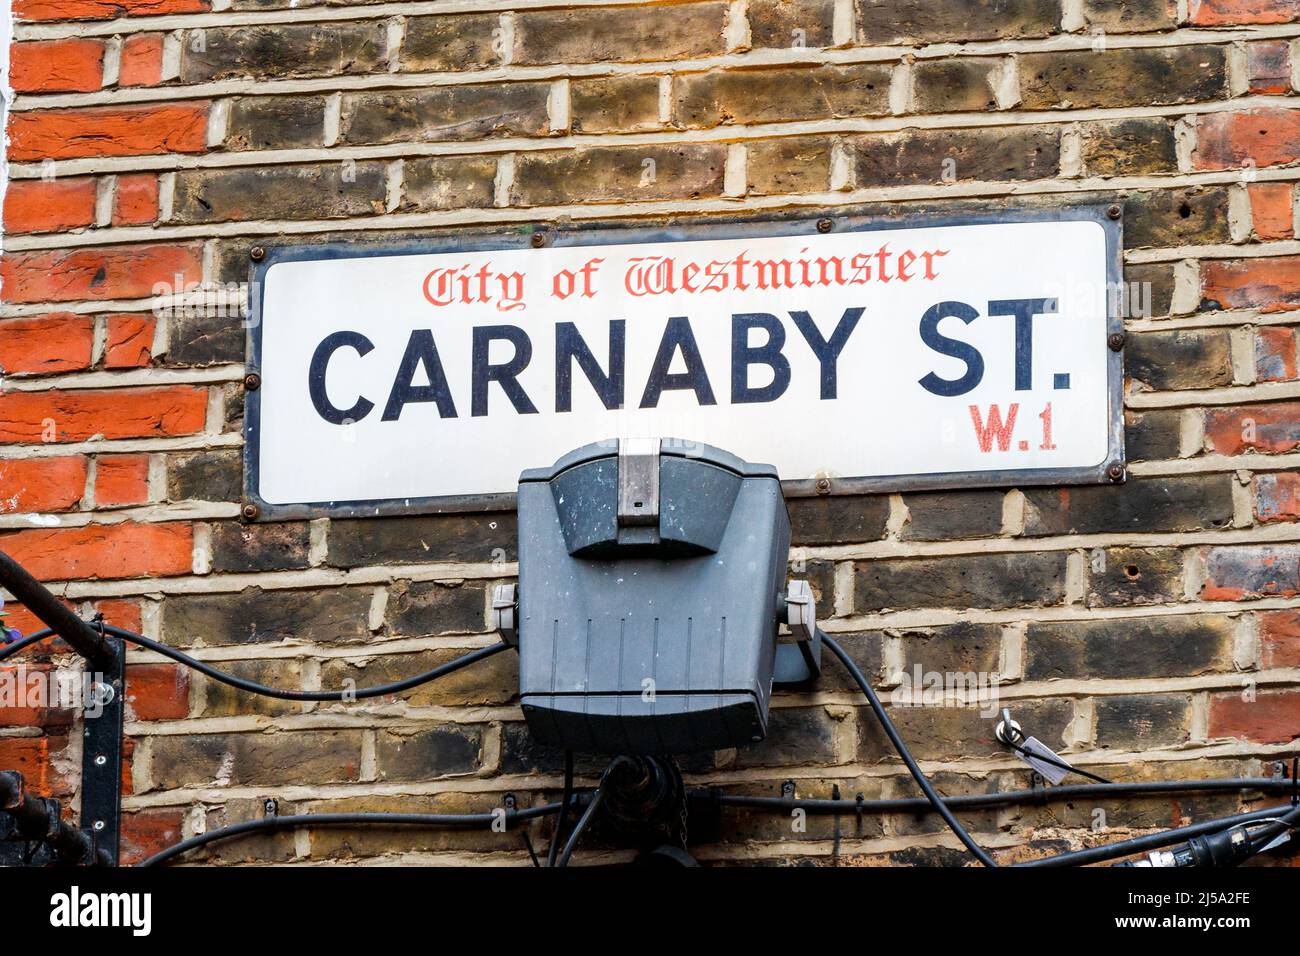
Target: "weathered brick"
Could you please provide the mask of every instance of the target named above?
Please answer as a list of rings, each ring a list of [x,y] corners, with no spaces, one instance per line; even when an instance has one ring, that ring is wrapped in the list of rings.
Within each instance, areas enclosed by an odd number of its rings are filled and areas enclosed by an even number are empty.
[[[1231,233],[1228,223],[1229,191],[1222,187],[1190,188],[1128,194],[1125,198],[1124,244],[1126,248],[1159,247],[1231,242]]]
[[[971,492],[943,492],[908,494],[902,498],[910,516],[899,534],[901,540],[927,541],[996,536],[1000,533],[1002,525],[1003,493],[999,491],[975,491]]]
[[[0,535],[0,546],[39,580],[113,579],[188,574],[192,568],[193,534],[188,523],[141,524],[124,522],[117,524],[100,524],[54,529],[28,529]]]
[[[357,781],[360,769],[362,732],[357,730],[315,731],[268,733],[230,733],[153,737],[151,770],[154,786],[162,790],[196,786],[262,784],[278,785],[283,782],[286,767],[293,766],[295,774],[316,784]]]
[[[753,48],[819,48],[832,46],[834,42],[834,0],[751,0],[746,8],[750,31],[750,40]]]
[[[609,76],[574,79],[570,82],[571,124],[574,132],[594,133],[609,132],[629,132],[660,127],[659,104],[660,78],[652,76]]]
[[[1247,55],[1247,70],[1248,92],[1255,94],[1283,94],[1291,92],[1291,63],[1289,42],[1284,39],[1248,43],[1246,47]]]
[[[385,35],[386,27],[383,22],[358,23],[345,21],[326,24],[287,24],[249,25],[188,31],[182,35],[181,81],[188,83],[198,83],[234,77],[273,78],[296,76],[329,76],[371,72],[384,66]]]
[[[1263,597],[1293,597],[1300,593],[1300,545],[1242,545],[1210,548],[1205,555],[1206,577],[1200,593],[1202,600],[1221,600],[1232,601]]]
[[[495,13],[474,13],[474,14],[413,17],[407,19],[399,60],[401,70],[435,72],[484,69],[501,63],[497,37],[501,18]]]
[[[220,572],[253,572],[307,568],[310,564],[310,526],[305,522],[285,522],[251,525],[245,525],[238,522],[220,522],[212,526],[212,555],[213,569]]]
[[[547,109],[550,85],[545,83],[511,83],[450,87],[437,87],[405,92],[364,92],[343,94],[339,142],[346,145],[467,140],[506,135],[539,136],[549,132]]]
[[[10,234],[63,231],[92,225],[95,218],[96,184],[90,177],[47,180],[18,180],[9,184],[4,197],[4,230]]]
[[[144,721],[185,719],[189,713],[190,670],[182,665],[170,663],[154,664],[131,663],[125,701],[132,719]]]
[[[856,184],[860,187],[893,186],[976,180],[981,181],[1028,180],[1055,177],[1059,167],[1059,131],[1049,127],[1019,127],[1012,130],[916,130],[884,134],[871,134],[854,139]]]
[[[565,766],[564,750],[537,743],[524,722],[511,722],[501,725],[500,759],[498,772],[502,774],[549,774],[562,773]],[[575,773],[579,775],[599,775],[605,768],[610,760],[607,756],[582,753],[574,753]]]
[[[923,694],[926,687],[926,673],[992,675],[997,673],[1001,664],[1002,630],[1000,625],[962,622],[942,627],[904,629],[898,634],[902,655],[902,672],[885,675],[892,682],[903,681],[915,694]]]
[[[304,705],[300,702],[250,694],[196,673],[194,677],[191,693],[194,703],[194,716],[203,718],[234,717],[248,715],[280,716],[301,713]],[[307,688],[301,661],[278,658],[273,660],[258,660],[222,661],[221,669],[239,678],[286,690],[298,690]]]
[[[1278,381],[1291,381],[1300,376],[1300,364],[1297,359],[1297,347],[1296,330],[1292,327],[1273,326],[1256,329],[1254,356],[1256,380],[1261,382]]]
[[[660,60],[672,60],[725,53],[723,34],[727,9],[725,2],[675,4],[667,6],[560,9],[519,11],[515,18],[515,41],[512,64],[533,64]]]
[[[889,704],[888,714],[916,758],[923,760],[955,760],[1006,754],[1008,750],[995,739],[996,715],[990,715],[979,706],[926,705],[916,706]],[[1015,717],[1028,732],[1053,749],[1060,749],[1065,744],[1065,735],[1073,719],[1073,707],[1069,700],[1054,700],[1016,702]],[[896,754],[869,707],[859,707],[858,712],[859,749],[862,759],[872,762],[897,759]]]
[[[57,669],[53,664],[25,661],[20,665],[0,665],[0,686],[6,688],[2,701],[6,728],[28,727],[66,730],[73,722],[75,714],[71,707],[53,706],[67,699],[56,696],[56,691],[48,692],[42,689],[58,685]]]
[[[786,501],[792,527],[792,543],[796,545],[824,545],[877,540],[883,537],[889,516],[889,500],[887,496],[866,495],[862,496],[821,496],[813,498],[796,498]]]
[[[435,728],[415,731],[380,731],[375,748],[378,780],[424,780],[453,775],[472,773],[480,768],[483,756],[484,732],[481,725],[458,726],[444,725]]]
[[[705,128],[734,123],[765,123],[804,119],[822,119],[887,114],[891,68],[881,64],[852,64],[804,68],[718,71],[685,75],[674,78],[673,124],[687,128]]]
[[[84,494],[87,469],[87,459],[77,456],[0,460],[0,513],[65,511],[76,507]]]
[[[1175,548],[1140,548],[1119,547],[1091,552],[1087,600],[1089,605],[1133,606],[1181,601],[1184,591],[1182,554]]]
[[[1197,119],[1197,144],[1192,158],[1196,169],[1221,169],[1265,167],[1293,163],[1300,159],[1300,111],[1274,108],[1261,108],[1230,113],[1220,112],[1201,114]]]
[[[206,149],[208,102],[192,101],[187,103],[58,110],[15,111],[9,118],[9,157],[11,161],[26,161],[108,156],[132,156],[162,153],[199,153]]]
[[[515,702],[518,686],[518,656],[513,653],[502,653],[397,695],[410,706],[503,706]],[[322,687],[327,690],[358,689],[394,682],[433,669],[467,653],[460,648],[415,653],[389,654],[365,658],[335,658],[324,663],[321,672]]]
[[[132,368],[149,366],[152,358],[152,348],[157,321],[151,314],[118,314],[106,317],[107,333],[103,360],[106,368]]]
[[[112,207],[112,224],[117,226],[151,224],[156,221],[159,209],[159,183],[157,177],[152,174],[121,175],[117,178]]]
[[[1300,612],[1292,608],[1258,613],[1256,618],[1260,649],[1260,666],[1264,669],[1300,667]]]
[[[1253,230],[1257,239],[1266,241],[1291,238],[1294,233],[1294,184],[1284,183],[1253,183],[1248,186]]]
[[[311,860],[371,859],[387,855],[441,852],[513,852],[519,850],[519,830],[513,826],[499,833],[489,826],[467,828],[417,828],[397,826],[373,826],[342,828],[316,827],[309,831]],[[442,792],[434,794],[404,795],[370,795],[312,803],[311,812],[431,813],[457,814],[490,813],[505,807],[505,793],[470,793]],[[584,838],[584,849],[598,846],[594,825],[590,843]],[[526,795],[516,794],[521,806],[528,803]]]
[[[951,112],[997,110],[998,106],[995,90],[999,81],[1004,61],[995,58],[925,59],[914,64],[912,75],[912,108],[919,112]]]
[[[1134,384],[1158,391],[1194,388],[1207,388],[1233,384],[1230,332],[1226,329],[1180,330],[1129,334],[1125,346],[1125,373]]]
[[[63,39],[13,44],[10,49],[9,78],[13,90],[18,93],[87,92],[100,90],[102,83],[105,45],[102,40],[70,37]]]
[[[435,634],[481,632],[486,629],[486,586],[478,583],[446,584],[435,582],[399,582],[390,589],[387,618],[393,634],[423,636]]]
[[[1102,51],[1084,50],[1026,54],[1019,57],[1022,105],[1026,109],[1072,109],[1142,105],[1167,105],[1218,99],[1227,94],[1227,70],[1225,49],[1213,46],[1182,46],[1163,48],[1119,48]]]
[[[109,507],[144,503],[148,498],[149,456],[141,454],[125,454],[121,455],[101,455],[96,458],[95,503],[97,507]]]
[[[1178,677],[1233,671],[1234,621],[1226,615],[1201,614],[1197,616],[1130,618],[1064,622],[1030,622],[1025,639],[1025,676],[1027,680],[1121,679]]]
[[[178,809],[156,808],[123,813],[120,822],[119,860],[121,866],[132,866],[178,842],[183,838],[184,812]]]
[[[1046,36],[1058,31],[1061,7],[1056,0],[970,0],[960,3],[933,3],[926,0],[899,0],[883,5],[875,0],[856,0],[857,44],[862,45],[893,44],[897,43],[916,44],[947,41],[1001,39]]]
[[[1135,461],[1170,459],[1179,457],[1181,445],[1181,410],[1157,409],[1138,412],[1126,412],[1125,449],[1128,460]]]
[[[234,594],[190,594],[169,596],[163,603],[162,626],[164,638],[171,645],[186,646],[199,642],[210,646],[265,643],[297,638],[324,644],[353,643],[370,639],[367,620],[372,600],[372,590],[368,588],[337,588],[301,591],[269,590],[253,587]]]
[[[278,97],[237,98],[231,102],[225,145],[231,151],[317,147],[324,145],[325,98],[308,96],[276,96]]]
[[[10,392],[0,394],[0,443],[84,441],[96,435],[110,439],[194,434],[202,429],[206,415],[207,389],[189,386],[101,390],[85,389],[43,392]]]
[[[1121,697],[1102,698],[1094,702],[1097,746],[1101,749],[1138,750],[1181,744],[1188,739],[1191,707],[1191,698],[1185,695],[1140,694]]]
[[[1221,308],[1257,308],[1267,313],[1300,309],[1300,256],[1285,257],[1254,258],[1241,260],[1209,260],[1202,263],[1202,310]]]
[[[792,561],[789,566],[788,577],[807,580],[813,592],[817,616],[818,620],[826,620],[835,616],[835,563],[830,561],[816,560]]]
[[[1294,521],[1300,518],[1300,476],[1293,472],[1257,475],[1254,480],[1255,500],[1255,515],[1261,522],[1284,521]]]
[[[1083,9],[1087,24],[1094,30],[1116,33],[1145,32],[1172,29],[1178,25],[1177,0],[1085,0]]]
[[[5,256],[0,271],[4,301],[18,303],[75,301],[81,299],[148,298],[160,286],[170,289],[178,275],[184,282],[197,281],[201,276],[201,248],[196,245],[147,245],[143,246],[99,247],[11,252]]]
[[[770,709],[768,733],[763,741],[738,749],[733,767],[740,769],[750,767],[829,764],[836,762],[835,735],[835,721],[823,707],[797,708],[778,707]]]
[[[1020,606],[1041,606],[1059,603],[1064,597],[1066,555],[1048,552],[1032,554],[996,554],[954,557],[874,560],[855,564],[855,608],[859,613],[888,608],[899,609],[928,607],[997,608]]]
[[[138,632],[142,631],[142,608],[139,601],[131,599],[114,599],[110,598],[97,601],[92,605],[94,612],[104,614],[106,622]]]
[[[330,524],[328,565],[347,568],[383,563],[482,562],[514,561],[516,554],[516,519],[512,511],[483,514],[461,514],[334,520]]]
[[[10,374],[26,373],[50,374],[89,368],[93,346],[93,321],[90,317],[61,312],[0,322],[0,371]]]
[[[1230,526],[1233,516],[1231,477],[1226,475],[1172,476],[1131,480],[1120,486],[1087,486],[1029,489],[1024,492],[1026,497],[1025,536],[1118,532],[1189,531]]]
[[[241,454],[237,449],[184,453],[168,457],[167,498],[172,501],[198,500],[221,501],[239,501],[242,491],[242,475]]]
[[[385,209],[386,184],[385,163],[377,161],[347,162],[300,166],[248,167],[207,170],[184,170],[175,174],[175,190],[170,222],[191,223],[257,219],[323,219],[382,214]]]
[[[70,792],[70,782],[52,758],[66,759],[65,749],[68,743],[67,735],[34,737],[0,737],[0,766],[22,773],[27,791],[37,795],[58,797]]]
[[[1300,736],[1300,727],[1295,718],[1300,711],[1300,692],[1293,690],[1278,691],[1261,691],[1250,700],[1237,693],[1212,695],[1210,701],[1208,735],[1212,738],[1237,738],[1265,744],[1289,743]]]
[[[1295,5],[1293,0],[1201,0],[1189,9],[1191,23],[1200,26],[1216,26],[1221,25],[1286,23],[1300,18],[1300,10]]]
[[[495,194],[496,161],[489,157],[450,156],[406,160],[404,164],[401,209],[405,211],[431,211],[464,208],[484,208],[493,206]]]
[[[166,360],[168,365],[201,366],[241,362],[245,358],[247,329],[244,319],[238,314],[236,305],[228,309],[200,307],[194,308],[178,307],[172,311]]]
[[[875,686],[884,681],[883,666],[883,633],[878,631],[855,633],[837,633],[832,636]],[[836,662],[829,662],[824,658],[823,674],[818,678],[817,688],[828,691],[838,690],[860,693],[856,684],[846,670]],[[823,649],[823,655],[831,653]]]
[[[1084,124],[1082,131],[1082,158],[1085,173],[1090,176],[1128,176],[1157,173],[1172,173],[1177,171],[1176,147],[1172,124],[1164,118],[1127,118]]]
[[[767,195],[809,192],[823,192],[829,189],[832,148],[831,139],[823,137],[787,137],[781,139],[757,141],[746,145],[746,166],[749,194],[754,195]]]
[[[163,33],[147,33],[128,36],[122,43],[118,85],[124,87],[157,85],[161,80],[163,62]]]
[[[211,9],[209,0],[15,0],[14,13],[19,19],[30,21],[98,19],[111,19],[122,16],[142,16],[202,12]]]
[[[1222,406],[1209,409],[1205,417],[1205,435],[1209,449],[1219,454],[1236,455],[1252,451],[1274,454],[1289,452],[1300,445],[1300,403],[1272,403],[1236,407]]]
[[[1158,317],[1170,314],[1174,284],[1174,270],[1168,263],[1126,264],[1124,271],[1124,286],[1122,290],[1122,305],[1126,317]]]
[[[722,191],[726,160],[726,146],[721,144],[583,148],[572,150],[522,153],[516,159],[511,203],[524,206],[555,205],[578,202],[647,201],[674,198],[692,198],[718,196]]]

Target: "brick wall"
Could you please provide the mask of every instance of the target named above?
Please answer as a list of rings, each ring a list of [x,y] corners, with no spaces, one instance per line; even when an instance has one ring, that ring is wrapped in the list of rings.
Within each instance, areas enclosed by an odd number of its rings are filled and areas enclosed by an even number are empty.
[[[490,585],[515,573],[512,514],[240,524],[240,459],[244,331],[224,300],[258,243],[398,238],[469,226],[858,206],[891,213],[1086,200],[1123,203],[1127,279],[1136,286],[1125,359],[1129,482],[1119,487],[1035,488],[791,501],[796,553],[831,630],[887,691],[912,671],[997,673],[1001,697],[1031,732],[1090,770],[1125,779],[1272,773],[1300,734],[1300,391],[1295,320],[1299,314],[1300,8],[1294,0],[735,0],[667,4],[470,0],[443,14],[438,3],[253,0],[16,0],[0,333],[0,544],[73,603],[259,681],[315,687],[384,682],[487,643]],[[146,654],[132,653],[125,827],[129,858],[202,829],[258,815],[267,796],[289,809],[482,809],[555,795],[562,761],[530,742],[514,702],[515,660],[507,654],[392,701],[343,706],[289,704],[235,693]],[[767,742],[684,762],[690,782],[766,794],[793,778],[801,796],[911,794],[911,784],[835,664],[815,692],[777,695]],[[980,839],[1006,859],[1238,808],[1229,796],[1067,804],[963,815]],[[326,831],[249,839],[213,850],[210,860],[388,857],[413,862],[527,862],[517,834]],[[990,722],[972,707],[894,707],[901,730],[946,793],[1025,786],[1028,773],[993,742]],[[55,794],[75,794],[79,746],[71,714],[7,711],[0,732],[0,761]],[[692,847],[707,860],[831,860],[831,821],[733,811],[720,841]],[[961,858],[933,817],[845,820],[839,856],[915,864]],[[627,856],[593,841],[587,859]]]

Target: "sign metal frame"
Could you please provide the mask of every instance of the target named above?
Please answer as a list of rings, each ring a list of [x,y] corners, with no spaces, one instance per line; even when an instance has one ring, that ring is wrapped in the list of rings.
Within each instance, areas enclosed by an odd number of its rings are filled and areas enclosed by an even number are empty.
[[[1122,220],[1112,203],[1093,203],[884,215],[878,205],[868,212],[860,207],[839,207],[812,212],[680,219],[652,222],[606,221],[517,226],[491,231],[452,230],[398,243],[339,242],[270,246],[250,265],[245,376],[261,376],[264,278],[275,263],[372,257],[605,245],[835,234],[915,228],[1033,222],[1096,222],[1105,234],[1107,295],[1105,337],[1123,335],[1122,296]],[[1013,469],[782,481],[783,492],[788,498],[949,489],[1111,483],[1124,480],[1123,350],[1108,347],[1106,373],[1108,420],[1106,459],[1096,466]],[[243,430],[243,516],[248,520],[279,520],[324,517],[343,518],[513,510],[515,493],[280,504],[268,503],[259,495],[261,388],[246,389]],[[533,462],[529,467],[544,466],[550,462]],[[592,441],[610,437],[593,435]]]

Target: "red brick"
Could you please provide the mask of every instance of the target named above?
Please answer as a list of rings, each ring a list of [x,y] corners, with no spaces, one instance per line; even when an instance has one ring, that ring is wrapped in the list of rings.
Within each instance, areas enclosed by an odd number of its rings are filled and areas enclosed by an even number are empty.
[[[124,813],[121,818],[119,857],[120,865],[131,866],[182,840],[184,814],[181,810],[160,808]]]
[[[1290,92],[1291,87],[1290,76],[1291,71],[1289,45],[1287,40],[1269,40],[1247,44],[1247,71],[1249,92],[1256,94],[1282,94]]]
[[[5,618],[3,619],[5,626],[18,629],[25,636],[47,628],[42,621],[20,604],[10,601],[5,604]],[[28,659],[35,659],[47,657],[55,651],[67,651],[66,647],[60,639],[52,638],[24,652]],[[71,607],[69,602],[60,598],[61,603]]]
[[[0,322],[0,370],[12,374],[19,373],[48,374],[89,368],[93,346],[93,322],[91,318],[70,313],[48,313],[42,315]]]
[[[1261,666],[1266,669],[1300,667],[1300,609],[1285,609],[1260,613],[1255,617],[1260,640]]]
[[[1190,19],[1193,24],[1208,26],[1231,24],[1264,24],[1287,23],[1300,16],[1300,9],[1293,0],[1191,0],[1189,7]]]
[[[13,8],[15,16],[18,20],[38,21],[88,19],[111,19],[123,16],[143,16],[200,12],[212,9],[209,0],[15,0]]]
[[[1285,257],[1266,257],[1237,260],[1210,260],[1202,263],[1202,299],[1219,303],[1222,308],[1257,308],[1264,312],[1276,312],[1300,308],[1300,256]]]
[[[50,232],[84,227],[93,224],[95,218],[96,182],[88,177],[62,180],[17,180],[9,184],[4,199],[4,229],[10,233]]]
[[[86,459],[77,455],[28,459],[0,460],[0,513],[64,511],[76,507],[84,493],[87,469]]]
[[[1290,597],[1300,594],[1300,545],[1277,545],[1273,546],[1228,546],[1211,548],[1206,555],[1206,579],[1200,592],[1203,600],[1239,600],[1246,598],[1283,596]]]
[[[66,728],[73,722],[74,712],[70,706],[51,706],[57,703],[71,704],[76,702],[75,697],[65,701],[56,699],[65,686],[71,694],[80,693],[74,685],[56,685],[54,678],[58,671],[52,664],[26,662],[0,668],[0,682],[9,682],[16,690],[12,705],[3,707],[4,725],[29,727]]]
[[[1240,112],[1204,114],[1198,118],[1197,132],[1198,140],[1193,160],[1197,169],[1225,169],[1245,167],[1264,167],[1291,163],[1300,158],[1300,110],[1264,108]]]
[[[112,368],[143,367],[150,365],[152,345],[157,320],[151,315],[144,313],[129,313],[107,316],[107,336],[105,356],[105,367]]]
[[[1293,521],[1300,517],[1300,476],[1294,473],[1260,474],[1255,479],[1255,514],[1262,522],[1279,521]]]
[[[95,503],[97,507],[145,503],[148,497],[149,456],[142,454],[129,455],[102,455],[97,458],[95,488]]]
[[[205,151],[208,102],[60,110],[19,111],[11,114],[9,124],[9,157],[11,161],[33,161],[47,158],[62,159],[109,156],[131,156],[171,152],[196,153]]]
[[[147,524],[125,522],[118,524],[101,524],[59,529],[26,529],[0,535],[0,549],[7,552],[39,580],[110,579],[187,574],[192,570],[192,527],[185,523]]]
[[[1300,446],[1300,403],[1291,402],[1232,407],[1216,407],[1207,411],[1205,419],[1205,433],[1212,451],[1225,455],[1237,455],[1252,451],[1271,453],[1285,453]]]
[[[112,223],[117,226],[151,224],[158,218],[159,184],[156,176],[147,173],[118,176],[116,184],[112,215]]]
[[[70,791],[69,781],[58,772],[51,760],[51,756],[57,756],[68,744],[67,738],[62,736],[54,737],[44,736],[40,737],[0,737],[0,768],[19,771],[23,776],[27,787],[35,795],[59,797],[67,795]]]
[[[10,78],[14,91],[21,93],[54,92],[91,92],[101,89],[105,48],[103,41],[78,38],[12,44],[10,50]]]
[[[1292,183],[1255,183],[1248,187],[1252,213],[1252,222],[1256,237],[1262,240],[1269,240],[1290,238],[1293,234],[1293,205],[1294,191]]]
[[[118,84],[122,86],[150,86],[159,83],[161,78],[163,51],[163,35],[158,33],[132,35],[124,41],[121,53],[121,61]]]
[[[1294,381],[1300,374],[1300,366],[1297,361],[1297,341],[1294,327],[1270,326],[1257,329],[1255,343],[1255,368],[1257,381]]]
[[[170,720],[187,718],[189,711],[189,670],[179,664],[133,664],[128,667],[127,698],[128,711],[138,720]]]
[[[166,387],[96,390],[85,389],[62,391],[0,393],[0,444],[48,441],[65,442],[86,440],[95,435],[115,439],[194,434],[204,427],[208,393],[201,387],[171,386]]]
[[[1245,700],[1240,693],[1213,695],[1210,700],[1208,734],[1212,738],[1238,738],[1260,743],[1286,743],[1300,736],[1300,692],[1290,690],[1286,691],[1260,691],[1253,700]]]
[[[7,254],[0,264],[1,291],[6,302],[20,303],[150,297],[164,288],[168,294],[177,286],[178,275],[182,286],[199,281],[202,273],[201,250],[198,245],[176,246],[149,246],[105,247],[65,250],[40,250]]]
[[[104,599],[93,604],[94,611],[104,615],[105,622],[119,627],[138,632],[142,631],[142,611],[138,602],[130,599]]]

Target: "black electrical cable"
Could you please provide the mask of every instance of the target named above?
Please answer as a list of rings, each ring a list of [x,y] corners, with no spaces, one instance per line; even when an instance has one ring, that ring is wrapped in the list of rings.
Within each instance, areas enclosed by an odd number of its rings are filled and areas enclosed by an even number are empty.
[[[55,635],[54,630],[46,628],[7,644],[0,644],[0,662],[31,645],[37,643]]]
[[[555,830],[550,843],[547,866],[554,867],[567,820],[574,784],[574,752],[566,749],[565,759],[564,786],[560,812],[556,822]]]
[[[624,765],[636,765],[630,757],[620,755],[614,758],[603,772],[599,784],[591,796],[586,809],[575,825],[574,829],[554,865],[558,867],[566,867],[581,837],[596,815],[608,792],[610,779],[614,772]]]
[[[249,833],[306,827],[344,827],[357,825],[465,828],[492,824],[501,818],[501,811],[469,814],[414,814],[369,812],[347,813],[313,813],[270,817],[234,824],[186,839],[153,855],[137,865],[141,867],[152,867],[203,846]],[[540,806],[504,812],[507,824],[529,820],[559,812],[561,806],[558,802]]]
[[[958,838],[981,864],[988,867],[997,867],[996,863],[988,853],[979,846],[952,813],[927,779],[894,726],[869,682],[854,662],[836,641],[818,629],[818,635],[824,645],[830,649],[845,667],[866,696],[875,715],[894,747],[930,803]]]
[[[423,684],[509,649],[510,645],[502,642],[472,651],[432,669],[392,683],[354,690],[340,691],[318,691],[289,690],[270,687],[227,673],[171,647],[124,628],[104,624],[103,632],[132,644],[148,649],[193,669],[217,681],[247,692],[283,700],[328,702],[349,701],[395,694]],[[43,630],[21,640],[0,651],[0,661],[37,640],[53,636],[53,631]]]
[[[1007,741],[1006,745],[1023,755],[1041,761],[1102,784],[1111,783],[1109,779],[1072,765],[1064,761],[1031,751],[1013,742]]]

